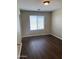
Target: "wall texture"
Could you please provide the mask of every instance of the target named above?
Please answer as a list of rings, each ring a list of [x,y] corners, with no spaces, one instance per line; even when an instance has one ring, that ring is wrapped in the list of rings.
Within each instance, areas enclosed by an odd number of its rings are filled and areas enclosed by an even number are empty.
[[[20,20],[20,16],[19,18],[20,12],[18,7],[17,9],[17,44],[20,44],[21,42],[21,31]]]
[[[50,33],[51,29],[51,23],[50,25],[51,19],[51,13],[49,12],[38,12],[26,11],[21,11],[21,21],[22,33],[22,37],[33,36],[42,35],[46,35]],[[43,30],[31,31],[30,30],[30,23],[29,16],[32,15],[41,15],[45,17],[45,25],[44,23],[45,29]]]
[[[53,35],[59,38],[62,38],[62,10],[60,8],[59,10],[53,11],[52,14],[52,18],[51,31],[52,35]]]

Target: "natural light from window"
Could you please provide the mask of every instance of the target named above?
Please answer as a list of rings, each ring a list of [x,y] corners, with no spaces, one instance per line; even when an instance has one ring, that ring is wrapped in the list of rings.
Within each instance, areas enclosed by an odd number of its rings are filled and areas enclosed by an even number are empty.
[[[30,30],[43,30],[44,28],[44,16],[40,16],[32,15],[30,17]]]

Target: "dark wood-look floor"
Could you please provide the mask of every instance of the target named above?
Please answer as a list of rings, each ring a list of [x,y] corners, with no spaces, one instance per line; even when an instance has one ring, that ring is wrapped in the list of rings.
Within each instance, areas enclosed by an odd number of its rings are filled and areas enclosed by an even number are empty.
[[[22,44],[21,58],[19,59],[62,59],[62,40],[59,39],[51,35],[46,35],[42,36],[38,36],[32,37],[27,37],[23,38],[22,42],[23,46]]]

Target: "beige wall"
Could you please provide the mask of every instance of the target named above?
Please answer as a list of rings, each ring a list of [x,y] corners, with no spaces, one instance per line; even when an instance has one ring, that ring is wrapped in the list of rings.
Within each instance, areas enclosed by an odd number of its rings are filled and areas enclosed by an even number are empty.
[[[59,38],[62,38],[62,10],[60,8],[59,10],[53,11],[52,14],[52,20],[51,29],[52,27],[51,31],[52,35],[53,35]]]
[[[17,7],[17,59],[20,59],[21,48],[22,46],[21,40],[22,38],[21,34],[21,30],[20,17],[20,11],[18,5]]]
[[[18,7],[17,9],[17,44],[20,44],[21,42],[21,31],[20,20],[20,16],[19,18],[20,12]]]
[[[50,33],[51,29],[50,26],[51,28],[51,23],[50,25],[51,19],[51,13],[49,12],[35,12],[25,11],[21,11],[21,20],[22,32],[22,37],[33,36],[42,35],[46,35]],[[34,31],[30,31],[30,27],[29,16],[32,15],[41,15],[45,16],[45,29],[43,30]]]

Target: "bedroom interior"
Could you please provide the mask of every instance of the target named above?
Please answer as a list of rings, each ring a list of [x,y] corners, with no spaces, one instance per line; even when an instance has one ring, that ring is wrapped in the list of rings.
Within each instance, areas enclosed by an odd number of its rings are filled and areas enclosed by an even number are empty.
[[[62,0],[17,0],[18,3],[17,8],[17,13],[18,11],[17,16],[17,47],[18,53],[17,55],[18,59],[62,59]]]

